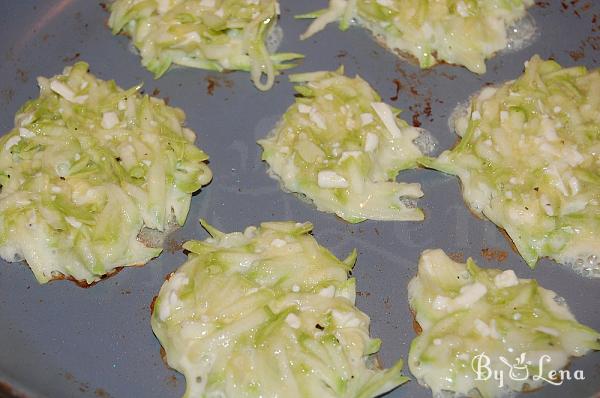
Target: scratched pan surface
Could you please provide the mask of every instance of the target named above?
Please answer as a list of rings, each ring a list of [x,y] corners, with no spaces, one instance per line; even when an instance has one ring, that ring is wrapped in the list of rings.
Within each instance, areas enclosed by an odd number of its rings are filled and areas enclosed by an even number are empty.
[[[186,259],[175,247],[186,239],[207,237],[196,221],[202,216],[224,231],[234,231],[267,220],[313,221],[317,239],[340,257],[355,247],[361,252],[354,274],[358,280],[358,305],[372,317],[372,334],[383,339],[381,358],[385,366],[406,355],[414,334],[406,298],[406,285],[416,271],[417,258],[423,249],[439,247],[457,255],[472,256],[485,267],[513,267],[521,277],[533,277],[565,297],[581,322],[600,329],[600,281],[585,280],[545,259],[533,273],[513,251],[503,236],[491,223],[477,219],[465,209],[456,179],[424,169],[400,174],[403,181],[421,181],[426,196],[420,203],[428,217],[421,223],[369,222],[351,226],[280,191],[277,183],[266,175],[255,140],[267,134],[279,116],[293,102],[292,89],[284,75],[268,94],[254,89],[245,73],[220,74],[177,68],[157,82],[140,66],[138,57],[130,51],[125,37],[112,37],[105,25],[108,14],[96,0],[4,1],[0,3],[0,131],[5,132],[13,126],[13,116],[23,102],[37,95],[36,75],[54,75],[76,59],[86,60],[95,74],[105,79],[115,79],[123,88],[145,81],[147,92],[155,91],[186,111],[189,127],[198,132],[198,144],[210,154],[215,180],[194,198],[187,224],[168,239],[168,251],[142,268],[127,269],[87,290],[63,280],[39,286],[26,265],[0,263],[0,393],[39,398],[116,397],[168,398],[181,396],[185,385],[184,378],[164,365],[149,324],[149,304],[167,275]],[[343,63],[349,74],[360,73],[392,104],[407,110],[403,117],[432,131],[439,141],[438,151],[449,147],[456,141],[446,122],[452,108],[486,83],[497,83],[520,75],[525,60],[535,53],[569,64],[597,65],[600,27],[594,18],[600,11],[597,0],[586,12],[583,0],[569,7],[556,0],[542,2],[531,11],[539,28],[540,37],[528,48],[490,60],[488,73],[479,77],[459,67],[441,66],[425,72],[397,60],[374,43],[367,33],[355,28],[343,34],[333,25],[309,41],[301,42],[296,38],[306,25],[290,16],[321,7],[326,2],[282,0],[283,50],[305,53],[308,58],[296,71],[332,69]],[[572,362],[571,369],[583,369],[586,380],[546,388],[527,397],[589,397],[600,390],[600,353]],[[431,392],[412,381],[387,396],[392,397],[429,397]],[[399,96],[395,98],[395,78],[402,84]],[[504,252],[509,254],[505,261],[497,260]]]

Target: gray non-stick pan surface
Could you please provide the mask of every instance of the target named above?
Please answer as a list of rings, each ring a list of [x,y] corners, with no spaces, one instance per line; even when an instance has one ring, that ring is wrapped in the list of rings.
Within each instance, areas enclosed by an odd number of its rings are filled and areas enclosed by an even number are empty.
[[[138,56],[130,51],[127,37],[113,37],[106,25],[106,5],[93,0],[1,0],[0,9],[0,132],[11,130],[15,113],[25,101],[38,95],[36,76],[52,76],[77,60],[87,60],[93,73],[104,79],[114,79],[124,88],[144,81],[145,91],[168,99],[187,113],[187,125],[198,133],[197,144],[208,152],[215,180],[194,197],[187,223],[167,239],[165,253],[142,268],[130,268],[85,290],[66,280],[39,285],[25,263],[0,263],[0,394],[40,398],[99,397],[130,398],[158,398],[181,397],[185,386],[183,377],[162,363],[159,344],[151,331],[149,306],[168,273],[176,269],[186,258],[178,246],[187,239],[208,237],[197,221],[201,216],[223,231],[235,231],[269,220],[311,221],[317,241],[341,257],[355,247],[360,252],[354,274],[358,282],[358,306],[372,317],[371,333],[383,339],[380,361],[387,367],[399,358],[407,358],[410,343],[415,334],[405,292],[422,250],[439,247],[458,257],[472,257],[484,267],[514,268],[520,277],[537,278],[541,284],[565,297],[579,321],[600,330],[600,281],[585,279],[547,259],[531,271],[499,230],[490,222],[476,218],[465,208],[457,179],[425,169],[400,173],[399,180],[421,183],[426,196],[419,203],[427,215],[424,222],[364,222],[352,226],[281,191],[276,181],[268,177],[256,140],[264,136],[293,101],[293,91],[286,75],[280,76],[272,90],[265,93],[255,90],[246,73],[218,73],[182,68],[172,70],[158,81],[141,67]],[[292,17],[325,6],[325,0],[281,0],[281,24],[285,35],[279,50],[304,53],[307,57],[294,72],[334,69],[343,63],[349,75],[361,74],[387,102],[405,110],[402,117],[431,131],[439,142],[436,153],[452,146],[457,139],[446,123],[453,108],[483,86],[513,79],[522,72],[524,62],[536,53],[566,65],[597,66],[600,43],[599,1],[540,1],[530,10],[540,33],[530,47],[497,57],[488,62],[488,72],[480,77],[460,67],[442,65],[423,72],[380,48],[360,27],[341,33],[334,24],[307,41],[297,39],[308,23]],[[586,380],[565,382],[561,387],[547,386],[527,397],[590,397],[600,390],[600,352],[573,361],[570,370],[582,369]],[[389,397],[429,397],[432,393],[413,380],[390,393]]]

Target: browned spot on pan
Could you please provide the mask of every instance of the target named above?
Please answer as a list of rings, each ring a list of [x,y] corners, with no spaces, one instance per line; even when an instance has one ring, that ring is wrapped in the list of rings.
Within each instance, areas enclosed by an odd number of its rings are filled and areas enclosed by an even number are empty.
[[[171,386],[172,387],[177,387],[177,380],[176,376],[172,375],[168,377],[167,377],[166,381],[167,385]]]
[[[393,82],[395,86],[395,95],[391,97],[390,98],[391,101],[395,101],[398,100],[399,96],[399,93],[402,87],[400,80],[396,79],[394,79]]]
[[[465,258],[464,253],[456,252],[452,252],[447,254],[453,261],[463,263],[465,262]]]
[[[78,51],[71,56],[69,56],[63,57],[62,61],[66,63],[75,61],[76,60],[80,57],[81,54]]]
[[[418,111],[413,111],[412,121],[412,125],[415,127],[420,127],[421,125],[420,118],[419,120],[420,114],[420,112]],[[410,107],[409,108],[410,110]]]
[[[97,388],[94,392],[94,393],[97,397],[104,398],[111,398],[112,396],[105,390],[101,388]]]
[[[233,81],[227,79],[214,76],[208,76],[204,79],[206,83],[206,91],[209,96],[213,96],[216,88],[224,86],[228,88],[233,88]]]
[[[28,72],[20,68],[16,70],[17,77],[20,81],[24,83],[28,81]]]
[[[386,296],[384,300],[384,307],[386,310],[390,310],[392,307],[391,298],[388,296]]]
[[[176,239],[169,238],[165,243],[165,249],[171,253],[175,253],[181,251],[183,248],[183,242],[175,240]]]
[[[220,85],[216,80],[210,77],[206,77],[205,80],[207,82],[207,86],[206,88],[207,94],[211,96],[215,94],[214,93],[215,87],[219,87]]]
[[[481,250],[481,253],[482,257],[488,261],[492,261],[503,262],[508,257],[508,253],[505,251],[499,249],[489,248],[485,248]]]
[[[579,50],[580,51],[571,51],[570,50],[569,55],[573,60],[574,61],[578,61],[583,58],[584,58],[585,55],[583,51]]]

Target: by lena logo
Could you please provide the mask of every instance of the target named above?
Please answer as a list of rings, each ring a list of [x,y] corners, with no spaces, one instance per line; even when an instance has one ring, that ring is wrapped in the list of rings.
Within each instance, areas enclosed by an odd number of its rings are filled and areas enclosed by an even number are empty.
[[[498,381],[499,389],[505,386],[505,380],[522,381],[530,380],[537,381],[543,381],[556,386],[563,384],[565,380],[585,380],[583,370],[576,370],[572,372],[566,369],[556,370],[545,370],[545,366],[552,361],[551,356],[546,354],[539,357],[536,373],[530,373],[530,366],[533,367],[531,361],[526,360],[526,353],[523,353],[512,362],[502,356],[498,358],[505,366],[500,369],[492,369],[491,358],[483,352],[473,357],[471,364],[472,369],[476,375],[476,380],[485,381],[492,379]]]

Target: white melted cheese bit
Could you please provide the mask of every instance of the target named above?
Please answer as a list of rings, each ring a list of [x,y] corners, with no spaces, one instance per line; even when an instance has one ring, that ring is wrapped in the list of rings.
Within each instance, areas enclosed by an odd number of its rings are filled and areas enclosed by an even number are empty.
[[[349,185],[348,181],[343,177],[333,171],[329,170],[323,170],[318,173],[318,186],[322,188],[347,188]]]
[[[356,327],[360,326],[360,320],[351,312],[347,312],[343,313],[333,309],[332,314],[334,321],[338,327],[346,328],[350,327]]]
[[[311,112],[312,108],[311,106],[304,104],[300,103],[299,105],[298,103],[298,110],[299,112],[304,114],[308,114]]]
[[[485,87],[485,88],[481,90],[479,95],[478,98],[480,101],[484,101],[489,99],[497,92],[497,88],[493,87]]]
[[[513,320],[517,321],[521,319],[522,318],[522,314],[520,313],[515,313],[513,316]]]
[[[301,325],[301,321],[299,317],[293,313],[291,313],[286,316],[285,321],[290,327],[295,329],[299,329]]]
[[[453,298],[439,295],[435,297],[433,304],[434,309],[442,311],[453,312],[460,309],[469,308],[483,297],[487,292],[487,287],[479,282],[475,282],[475,283],[463,286],[460,291],[460,294]]]
[[[435,32],[434,31],[433,27],[427,22],[425,22],[421,27],[421,31],[425,39],[429,40],[433,37]]]
[[[172,276],[168,281],[168,287],[170,291],[169,295],[161,300],[159,307],[159,317],[163,322],[171,315],[172,311],[178,309],[183,305],[183,302],[179,299],[178,292],[181,288],[189,283],[188,277],[184,274],[179,273]]]
[[[254,226],[249,226],[244,230],[243,235],[248,239],[256,238],[258,229]]]
[[[6,141],[4,148],[7,152],[8,151],[14,146],[18,144],[21,140],[21,136],[13,136]]]
[[[65,219],[66,222],[75,228],[79,229],[82,225],[82,223],[75,218],[74,217],[66,216]]]
[[[105,129],[111,129],[116,126],[119,122],[119,118],[115,112],[104,112],[102,116],[101,126]]]
[[[335,286],[331,285],[321,290],[318,294],[323,297],[332,298],[335,296],[335,292],[336,292]]]
[[[479,319],[475,319],[474,324],[475,329],[482,337],[490,337],[494,339],[499,339],[500,337],[499,333],[497,332],[495,320],[491,320],[490,325]]]
[[[484,285],[479,282],[478,282],[461,287],[460,294],[453,299],[453,303],[455,307],[460,308],[469,308],[473,304],[480,300],[487,293],[487,289],[485,285]]]
[[[439,311],[444,311],[448,310],[451,304],[452,300],[452,299],[446,296],[441,295],[437,295],[434,300],[432,304],[433,308]]]
[[[358,157],[362,155],[362,152],[360,151],[346,151],[342,152],[339,162],[340,163],[341,163],[345,161],[345,160],[351,157],[357,158]]]
[[[374,120],[374,118],[372,114],[370,113],[362,113],[360,116],[361,124],[363,127],[368,125],[372,123]]]
[[[495,286],[500,289],[515,286],[519,284],[519,281],[514,271],[512,270],[507,270],[495,276],[494,281]]]
[[[18,126],[25,126],[30,124],[34,119],[34,115],[33,111],[28,113],[22,114],[18,114],[15,118],[15,125]]]
[[[163,300],[160,302],[159,309],[159,317],[161,321],[165,321],[170,316],[171,312],[171,311],[168,300]]]
[[[562,154],[567,162],[571,167],[576,167],[582,163],[583,163],[585,159],[582,154],[578,151],[577,152],[576,146],[572,145],[574,146],[570,146],[563,149]]]
[[[367,152],[371,152],[378,148],[379,138],[376,134],[372,133],[367,133],[365,140],[364,150]]]
[[[271,246],[278,248],[282,248],[282,247],[286,246],[287,242],[284,240],[277,238],[271,242]]]
[[[534,330],[551,336],[558,337],[560,336],[560,332],[555,329],[549,327],[541,326],[540,327],[536,327]]]
[[[35,134],[33,132],[26,128],[20,127],[19,130],[19,136],[25,138],[30,138],[35,137]]]
[[[569,187],[571,190],[572,195],[576,195],[578,194],[580,190],[580,186],[579,181],[575,176],[570,176],[568,180],[568,183]]]
[[[556,131],[553,121],[547,117],[544,117],[541,122],[541,127],[544,137],[549,141],[554,142],[552,141],[557,141],[559,138]]]
[[[157,10],[160,15],[162,15],[166,13],[169,10],[170,6],[170,1],[168,0],[156,0],[157,4]]]
[[[396,123],[395,118],[389,106],[382,102],[372,102],[371,105],[374,110],[377,114],[383,123],[386,128],[394,138],[399,138],[403,135]]]
[[[50,84],[50,89],[67,100],[67,101],[79,104],[83,104],[87,100],[88,96],[87,95],[77,96],[75,94],[67,85],[57,80],[52,80]]]
[[[564,183],[560,174],[556,168],[556,165],[553,164],[545,168],[545,172],[551,176],[552,177],[554,177],[554,184],[559,191],[565,196],[568,197],[569,193]]]
[[[457,355],[458,360],[467,361],[470,359],[470,355],[467,353],[461,353]]]
[[[169,281],[172,289],[178,292],[181,288],[189,283],[189,279],[186,275],[179,273],[180,274],[176,274],[172,277],[171,277]]]
[[[311,108],[310,112],[309,113],[309,118],[318,128],[323,130],[326,129],[326,125],[324,120],[321,115],[315,108]]]
[[[57,175],[60,177],[65,177],[69,175],[70,168],[70,164],[67,162],[58,162],[55,166],[55,170]]]

